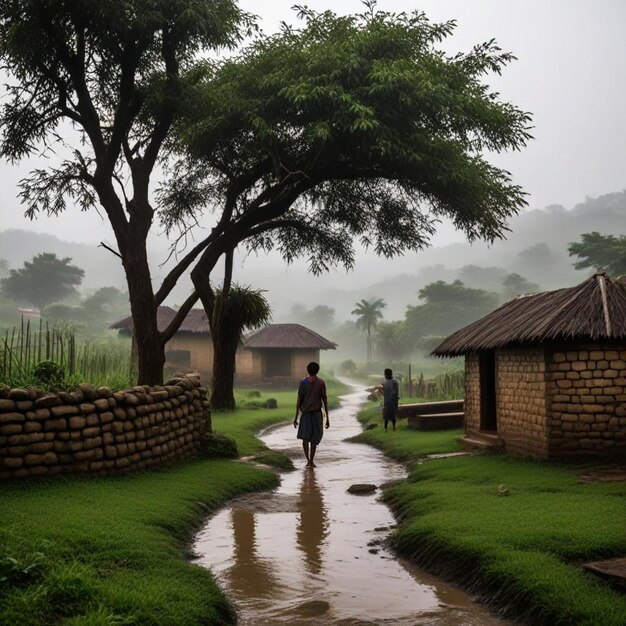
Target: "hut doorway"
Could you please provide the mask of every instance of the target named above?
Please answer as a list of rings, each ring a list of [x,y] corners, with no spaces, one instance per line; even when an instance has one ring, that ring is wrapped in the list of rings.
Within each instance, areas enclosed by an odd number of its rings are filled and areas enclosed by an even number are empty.
[[[480,390],[480,402],[481,408],[480,427],[481,431],[497,432],[497,413],[496,390],[496,364],[495,351],[480,353],[479,360]]]
[[[291,351],[282,349],[266,350],[265,369],[265,376],[269,378],[278,377],[287,377],[291,376]]]

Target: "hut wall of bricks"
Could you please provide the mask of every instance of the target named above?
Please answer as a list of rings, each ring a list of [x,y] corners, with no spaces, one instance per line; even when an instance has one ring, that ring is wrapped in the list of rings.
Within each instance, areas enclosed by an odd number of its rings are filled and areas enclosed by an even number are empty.
[[[97,388],[85,383],[72,392],[46,393],[32,389],[16,389],[0,388],[0,479],[7,479],[64,474],[118,474],[165,464],[198,454],[204,432],[212,430],[207,392],[196,377],[186,376],[170,380],[163,386],[139,386],[117,393],[106,387]]]
[[[563,347],[552,350],[547,354],[547,368],[548,392],[551,405],[550,436],[550,456],[605,455],[626,457],[626,344],[590,344],[577,347]]]
[[[548,456],[548,414],[546,370],[544,350],[540,348],[532,349],[510,349],[496,350],[496,392],[497,434],[504,443],[507,452],[524,456],[543,457]],[[479,358],[478,354],[468,354],[466,358],[465,397],[465,429],[468,434],[481,432],[481,391]]]
[[[561,345],[523,349],[507,348],[496,351],[496,381],[497,435],[504,443],[506,452],[535,458],[589,456],[626,458],[626,344],[607,344]],[[477,354],[467,354],[466,361],[465,429],[468,434],[480,432],[481,411],[479,358]]]
[[[511,453],[525,456],[542,457],[548,456],[548,438],[549,404],[547,400],[547,389],[545,355],[543,348],[513,349],[496,351],[498,435],[504,440],[506,450]]]
[[[465,429],[468,434],[480,431],[480,381],[479,358],[478,354],[472,353],[465,356],[465,387],[464,410]]]

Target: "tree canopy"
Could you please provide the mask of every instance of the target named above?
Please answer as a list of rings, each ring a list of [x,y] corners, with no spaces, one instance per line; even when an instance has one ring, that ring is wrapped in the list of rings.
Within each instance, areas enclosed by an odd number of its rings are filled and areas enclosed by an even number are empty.
[[[380,321],[383,317],[382,309],[386,307],[385,300],[378,298],[370,298],[369,300],[363,299],[356,303],[354,310],[350,313],[356,317],[356,326],[367,332],[367,361],[372,362],[372,333]]]
[[[76,293],[76,286],[80,285],[84,276],[84,271],[80,268],[70,264],[72,259],[68,257],[61,259],[51,253],[43,253],[34,257],[31,262],[25,262],[23,267],[16,270],[10,270],[9,276],[0,280],[0,288],[5,295],[18,303],[29,304],[41,309],[51,302],[56,302]]]
[[[581,235],[581,241],[570,243],[568,250],[570,256],[580,258],[574,263],[575,269],[584,269],[591,268],[601,271],[605,271],[614,276],[619,276],[626,273],[626,235],[603,235],[596,231]]]
[[[198,53],[235,45],[246,33],[249,21],[232,0],[63,0],[55,1],[7,0],[0,3],[0,60],[8,75],[5,102],[0,113],[0,155],[14,162],[62,144],[59,153],[68,156],[56,165],[33,171],[21,184],[21,199],[30,217],[40,212],[57,214],[75,202],[83,211],[99,205],[110,221],[116,239],[117,251],[126,272],[138,352],[140,382],[153,384],[162,381],[163,341],[156,323],[156,309],[172,289],[179,274],[166,277],[166,284],[155,297],[146,250],[146,239],[155,215],[150,196],[151,178],[186,92],[186,77]]]
[[[530,282],[524,277],[516,273],[507,274],[502,283],[504,289],[505,297],[509,299],[517,295],[537,292],[540,288],[538,284]]]
[[[438,218],[448,217],[471,238],[492,240],[503,235],[507,219],[524,205],[524,192],[511,182],[509,174],[486,161],[483,152],[521,149],[529,138],[530,115],[499,99],[482,81],[488,72],[498,73],[514,58],[491,41],[458,55],[448,56],[437,47],[453,31],[454,23],[432,24],[422,13],[392,14],[370,8],[362,15],[341,16],[300,8],[301,28],[284,25],[274,36],[260,37],[238,55],[219,62],[206,62],[179,126],[177,149],[185,153],[170,182],[161,189],[162,218],[166,228],[186,228],[204,213],[215,214],[214,227],[200,263],[192,273],[199,295],[205,290],[206,277],[223,253],[243,242],[254,251],[278,250],[287,261],[306,255],[312,272],[321,272],[337,261],[350,267],[354,261],[353,244],[355,240],[387,257],[425,246]]]
[[[439,337],[446,336],[492,311],[499,305],[499,295],[482,290],[467,288],[460,280],[449,283],[439,281],[429,284],[418,292],[420,297],[425,303],[421,305],[408,307],[405,316],[407,333],[416,344],[421,338],[435,336]]]

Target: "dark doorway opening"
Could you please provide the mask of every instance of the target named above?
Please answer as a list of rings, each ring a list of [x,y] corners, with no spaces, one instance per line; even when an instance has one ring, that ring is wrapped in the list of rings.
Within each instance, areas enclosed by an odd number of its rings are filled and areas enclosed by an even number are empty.
[[[480,353],[479,362],[480,390],[481,414],[481,419],[480,426],[481,430],[495,432],[497,431],[497,414],[496,391],[496,364],[495,351]]]
[[[265,368],[265,377],[289,377],[291,374],[291,351],[279,349],[275,349],[266,351]]]

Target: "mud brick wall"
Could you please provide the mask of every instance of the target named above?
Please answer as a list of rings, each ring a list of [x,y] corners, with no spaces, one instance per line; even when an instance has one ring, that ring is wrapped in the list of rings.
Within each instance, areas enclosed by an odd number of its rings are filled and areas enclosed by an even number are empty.
[[[626,455],[626,345],[603,346],[598,344],[589,344],[576,349],[555,349],[549,353],[547,366],[548,374],[548,386],[552,411],[550,423],[550,456],[568,456],[586,454]]]
[[[497,381],[496,386],[498,434],[504,441],[506,451],[515,454],[537,457],[546,457],[548,453],[548,434],[549,406],[547,402],[547,389],[545,356],[543,348],[499,350],[496,353],[496,363]]]
[[[465,415],[464,419],[466,432],[478,432],[480,429],[480,386],[479,363],[479,356],[476,354],[468,354],[465,359],[465,388],[464,411]]]
[[[119,392],[84,384],[71,393],[43,393],[36,390],[0,388],[0,479],[65,474],[116,474],[163,464],[197,454],[203,434],[211,429],[209,406],[206,389],[202,387],[198,378],[187,376],[170,380],[163,386],[152,387],[142,386]]]

